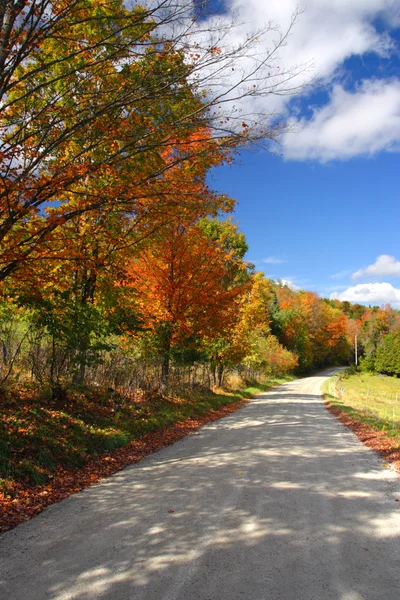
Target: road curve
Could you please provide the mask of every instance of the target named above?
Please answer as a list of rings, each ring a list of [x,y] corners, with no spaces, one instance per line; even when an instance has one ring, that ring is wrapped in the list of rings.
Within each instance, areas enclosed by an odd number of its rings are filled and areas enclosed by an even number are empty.
[[[34,519],[0,536],[0,598],[7,600],[260,600],[398,600],[400,596],[400,501],[400,477],[325,410],[320,397],[320,385],[332,371],[295,381],[260,396],[238,412],[212,424],[94,486],[48,509]]]

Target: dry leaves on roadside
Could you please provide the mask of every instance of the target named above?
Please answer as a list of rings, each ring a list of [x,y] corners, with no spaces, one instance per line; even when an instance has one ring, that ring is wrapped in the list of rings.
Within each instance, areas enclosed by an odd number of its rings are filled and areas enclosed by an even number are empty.
[[[130,464],[138,462],[148,455],[174,443],[181,438],[193,432],[206,423],[214,421],[234,412],[246,404],[248,400],[241,400],[212,411],[206,415],[195,419],[188,419],[152,433],[148,434],[139,440],[132,441],[124,447],[102,455],[95,460],[91,461],[83,468],[72,470],[59,470],[48,484],[34,487],[16,483],[10,496],[0,493],[0,531],[5,531],[39,514],[44,508],[65,498],[115,473]]]
[[[387,461],[393,463],[397,471],[400,471],[400,447],[393,447],[393,441],[384,431],[375,429],[366,423],[359,421],[332,403],[326,402],[327,409],[334,415],[347,427],[353,431],[364,444],[376,452]],[[382,465],[387,467],[387,462]]]

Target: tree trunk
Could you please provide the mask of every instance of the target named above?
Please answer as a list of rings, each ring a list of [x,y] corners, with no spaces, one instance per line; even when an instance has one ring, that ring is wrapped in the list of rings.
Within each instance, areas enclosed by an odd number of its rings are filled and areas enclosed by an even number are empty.
[[[88,358],[88,353],[90,346],[90,331],[83,331],[81,339],[78,346],[78,354],[77,369],[73,376],[73,384],[78,385],[84,385]],[[79,301],[81,309],[85,310],[85,309],[89,304],[93,304],[95,295],[97,280],[97,273],[95,269],[90,272],[87,272],[85,267],[82,279],[82,287],[80,291],[80,297]]]
[[[79,361],[78,368],[75,372],[73,376],[73,384],[80,386],[84,384],[86,372],[87,358],[87,354],[89,346],[89,340],[85,335],[85,339],[82,342],[79,352]]]
[[[217,385],[216,368],[216,367],[215,363],[211,363],[210,366],[210,372],[212,384],[213,388],[214,387]]]
[[[55,382],[55,372],[56,352],[56,346],[55,337],[53,333],[52,338],[51,354],[50,375],[50,383],[52,387],[54,386]]]
[[[223,381],[224,365],[220,362],[219,361],[217,368],[218,387],[222,387]]]
[[[163,337],[162,360],[161,367],[161,376],[160,389],[161,393],[166,394],[168,390],[169,379],[170,371],[170,355],[172,336],[170,325],[166,323],[166,325]]]
[[[169,377],[170,367],[170,361],[169,352],[164,354],[162,364],[161,376],[160,391],[164,394],[166,394],[168,390]]]

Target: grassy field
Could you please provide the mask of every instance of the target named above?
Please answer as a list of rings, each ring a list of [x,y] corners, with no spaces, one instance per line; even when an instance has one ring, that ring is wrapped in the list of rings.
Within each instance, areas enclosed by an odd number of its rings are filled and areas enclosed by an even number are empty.
[[[366,423],[376,429],[385,430],[387,434],[396,438],[396,443],[400,443],[400,379],[392,377],[368,373],[346,371],[330,379],[325,385],[325,396],[331,403],[360,421]]]
[[[62,400],[37,395],[35,390],[2,391],[0,399],[0,491],[6,493],[14,484],[43,485],[61,470],[82,467],[95,457],[127,445],[130,441],[139,439],[145,435],[190,418],[198,418],[222,407],[251,397],[291,378],[272,380],[245,388],[234,390],[218,390],[214,393],[203,389],[179,394],[169,398],[155,396],[133,400],[105,393],[89,391],[69,391]]]

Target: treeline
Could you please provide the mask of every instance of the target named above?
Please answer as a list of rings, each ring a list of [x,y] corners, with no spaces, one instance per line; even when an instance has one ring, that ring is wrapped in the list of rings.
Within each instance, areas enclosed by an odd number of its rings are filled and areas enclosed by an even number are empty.
[[[368,309],[356,324],[361,352],[362,354],[360,364],[363,369],[375,372],[391,375],[400,375],[400,312],[388,306],[379,308]]]
[[[400,312],[389,305],[369,307],[358,304],[352,304],[335,300],[324,300],[332,306],[337,307],[345,313],[348,318],[348,333],[353,345],[357,344],[357,351],[360,366],[363,370],[393,375],[400,375]]]
[[[244,258],[247,247],[244,237],[230,220],[204,218],[190,225],[175,222],[147,240],[140,250],[119,252],[118,277],[84,259],[82,253],[89,248],[81,238],[75,250],[75,260],[50,261],[29,283],[9,280],[9,295],[3,298],[1,309],[1,381],[15,380],[51,388],[54,393],[71,384],[110,387],[124,394],[135,393],[140,390],[196,385],[222,386],[225,373],[234,371],[249,380],[296,371],[304,372],[331,364],[341,364],[349,360],[352,350],[348,334],[348,320],[341,310],[330,306],[312,292],[294,291],[255,272]],[[91,237],[91,248],[101,246],[104,239],[101,232]]]

